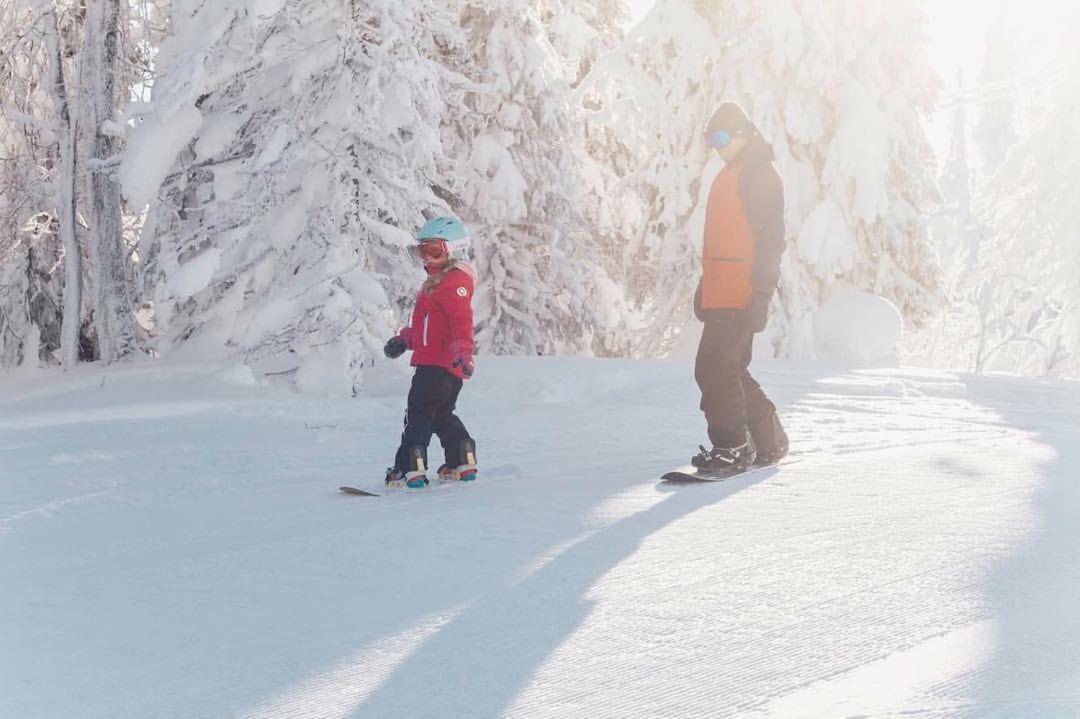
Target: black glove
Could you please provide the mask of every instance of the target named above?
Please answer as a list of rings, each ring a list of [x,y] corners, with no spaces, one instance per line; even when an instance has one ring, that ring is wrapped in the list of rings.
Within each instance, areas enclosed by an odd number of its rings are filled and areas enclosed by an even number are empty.
[[[748,327],[752,333],[757,333],[763,331],[767,325],[768,319],[769,308],[772,298],[772,293],[754,291],[751,295],[746,310],[746,318]]]
[[[384,353],[388,358],[393,359],[401,356],[408,349],[404,340],[399,336],[394,336],[384,345]]]

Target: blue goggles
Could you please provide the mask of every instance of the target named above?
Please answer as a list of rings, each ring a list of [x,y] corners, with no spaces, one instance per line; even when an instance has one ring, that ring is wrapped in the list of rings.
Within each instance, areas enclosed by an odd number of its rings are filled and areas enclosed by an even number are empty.
[[[732,135],[724,130],[720,130],[706,133],[706,141],[709,146],[714,148],[721,149],[729,145],[732,140]]]

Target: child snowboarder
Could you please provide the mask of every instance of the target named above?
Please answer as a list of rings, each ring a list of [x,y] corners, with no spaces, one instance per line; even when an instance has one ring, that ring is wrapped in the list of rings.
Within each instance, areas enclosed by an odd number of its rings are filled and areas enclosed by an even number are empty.
[[[475,443],[462,422],[453,412],[464,379],[472,377],[474,347],[472,301],[475,271],[467,261],[470,243],[466,228],[456,218],[440,217],[428,221],[417,235],[416,255],[421,259],[428,277],[420,288],[410,324],[385,344],[384,354],[393,359],[412,349],[411,365],[416,368],[408,396],[405,426],[394,464],[386,473],[386,485],[421,488],[427,485],[427,448],[433,433],[439,437],[445,453],[445,463],[438,471],[439,479],[469,481],[476,479],[477,471]]]

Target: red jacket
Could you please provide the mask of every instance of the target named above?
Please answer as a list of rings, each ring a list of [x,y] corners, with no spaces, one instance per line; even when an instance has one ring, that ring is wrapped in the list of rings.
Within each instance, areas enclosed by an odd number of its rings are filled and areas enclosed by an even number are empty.
[[[399,334],[413,352],[411,366],[436,366],[443,367],[459,378],[465,378],[461,366],[454,366],[457,359],[471,365],[474,348],[472,300],[474,289],[474,281],[469,266],[458,265],[448,270],[439,282],[429,291],[423,288],[419,292],[409,328],[402,329]]]

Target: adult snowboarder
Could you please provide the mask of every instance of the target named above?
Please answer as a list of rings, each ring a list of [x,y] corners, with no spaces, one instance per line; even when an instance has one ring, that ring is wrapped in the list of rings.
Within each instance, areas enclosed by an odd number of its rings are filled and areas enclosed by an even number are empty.
[[[712,185],[707,203],[702,262],[702,277],[695,295],[695,314],[705,323],[695,364],[695,377],[702,393],[701,408],[705,415],[712,449],[703,448],[690,462],[702,472],[717,473],[739,472],[754,464],[773,464],[786,454],[789,442],[776,414],[776,408],[749,372],[753,335],[766,327],[770,302],[777,287],[785,238],[783,183],[773,164],[774,152],[739,105],[728,101],[718,108],[707,125],[705,139],[725,163]]]
[[[408,397],[405,424],[394,465],[386,473],[386,484],[419,488],[427,485],[427,448],[433,433],[439,437],[445,453],[445,463],[438,471],[439,478],[470,481],[477,477],[475,442],[453,410],[464,381],[472,376],[474,347],[472,302],[475,272],[467,261],[470,243],[466,228],[455,218],[440,217],[428,221],[417,235],[416,255],[420,258],[428,275],[418,294],[410,325],[402,329],[385,344],[384,352],[388,358],[395,358],[412,349],[411,365],[416,368]]]

